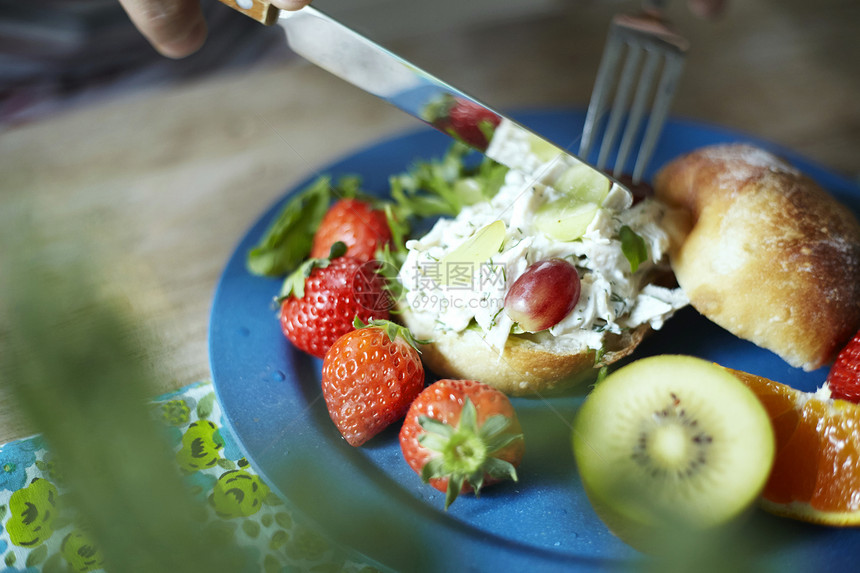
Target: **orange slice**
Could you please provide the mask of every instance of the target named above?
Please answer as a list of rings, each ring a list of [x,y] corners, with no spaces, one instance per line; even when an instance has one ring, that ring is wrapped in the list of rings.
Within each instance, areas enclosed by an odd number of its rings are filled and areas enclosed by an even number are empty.
[[[845,401],[826,397],[829,392],[810,393],[798,391],[790,387],[752,374],[731,370],[733,374],[754,391],[767,410],[774,427],[776,439],[776,459],[762,496],[761,504],[766,511],[795,519],[828,525],[849,526],[860,526],[860,405]]]

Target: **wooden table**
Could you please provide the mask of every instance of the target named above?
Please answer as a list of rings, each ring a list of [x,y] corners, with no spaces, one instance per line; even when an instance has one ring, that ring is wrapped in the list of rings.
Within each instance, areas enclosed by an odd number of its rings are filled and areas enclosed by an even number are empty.
[[[0,225],[24,200],[31,201],[45,221],[55,221],[65,238],[83,237],[87,227],[99,229],[98,241],[123,254],[132,271],[118,280],[127,291],[131,307],[154,331],[160,345],[147,351],[166,373],[152,396],[209,376],[207,345],[208,313],[216,281],[232,249],[248,226],[288,188],[330,161],[381,138],[418,127],[416,121],[297,58],[283,62],[158,89],[132,92],[7,131],[0,136]],[[854,179],[860,174],[860,5],[852,0],[811,3],[800,0],[762,0],[758,2],[734,2],[725,18],[713,23],[695,19],[679,1],[673,6],[672,17],[693,45],[673,110],[675,115],[721,125],[772,140]],[[388,46],[497,108],[587,106],[609,19],[619,3],[567,2],[550,14],[392,41]],[[0,390],[0,443],[32,433]]]

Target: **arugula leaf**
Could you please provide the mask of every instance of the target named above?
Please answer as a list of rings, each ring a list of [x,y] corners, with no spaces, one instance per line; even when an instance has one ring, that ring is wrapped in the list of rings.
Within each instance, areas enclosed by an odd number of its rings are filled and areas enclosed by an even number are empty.
[[[482,183],[483,196],[481,200],[490,200],[496,195],[504,183],[507,174],[510,169],[486,157],[478,166],[476,171],[473,177]]]
[[[622,252],[630,263],[632,272],[636,272],[639,265],[647,259],[648,255],[647,247],[643,238],[636,233],[628,226],[625,225],[620,228],[619,234],[621,243]]]
[[[333,188],[330,176],[320,176],[307,187],[299,192],[283,208],[257,245],[248,252],[245,265],[252,274],[263,276],[281,276],[289,274],[298,267],[310,252],[313,240],[313,236],[328,208],[333,195],[339,198],[349,198],[359,196],[361,180],[355,176],[342,177]]]
[[[390,177],[390,191],[394,204],[391,210],[398,221],[407,221],[411,219],[439,216],[456,216],[464,206],[491,199],[496,194],[503,183],[507,168],[485,157],[476,165],[467,161],[467,155],[474,153],[469,147],[461,143],[453,143],[441,159],[417,162],[405,173]],[[464,188],[464,181],[469,181],[468,189]]]
[[[392,301],[402,301],[408,289],[402,284],[398,278],[398,273],[405,259],[405,254],[398,253],[392,251],[389,245],[385,245],[384,248],[379,250],[377,254],[377,258],[380,263],[379,269],[375,272],[382,277],[384,281],[384,288],[388,293]],[[401,312],[395,304],[390,310],[393,315]]]

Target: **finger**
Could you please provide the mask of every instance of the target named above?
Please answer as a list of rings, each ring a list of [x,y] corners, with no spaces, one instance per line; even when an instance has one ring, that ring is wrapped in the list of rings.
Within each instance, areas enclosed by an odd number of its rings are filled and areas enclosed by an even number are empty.
[[[286,10],[298,10],[310,4],[312,0],[271,0],[271,4],[278,8]]]
[[[726,3],[725,0],[688,0],[688,4],[691,11],[698,16],[707,19],[714,19],[720,17],[724,11]]]
[[[182,58],[198,50],[206,39],[207,30],[199,0],[119,0],[136,27],[158,52],[170,58]]]

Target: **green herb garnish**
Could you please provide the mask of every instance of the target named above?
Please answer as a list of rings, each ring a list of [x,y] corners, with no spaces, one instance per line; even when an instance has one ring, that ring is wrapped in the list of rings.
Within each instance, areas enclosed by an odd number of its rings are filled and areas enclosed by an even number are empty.
[[[630,263],[632,273],[636,271],[641,263],[647,260],[648,256],[647,246],[643,238],[636,233],[628,226],[625,225],[620,228],[619,235],[621,242],[622,252]]]

